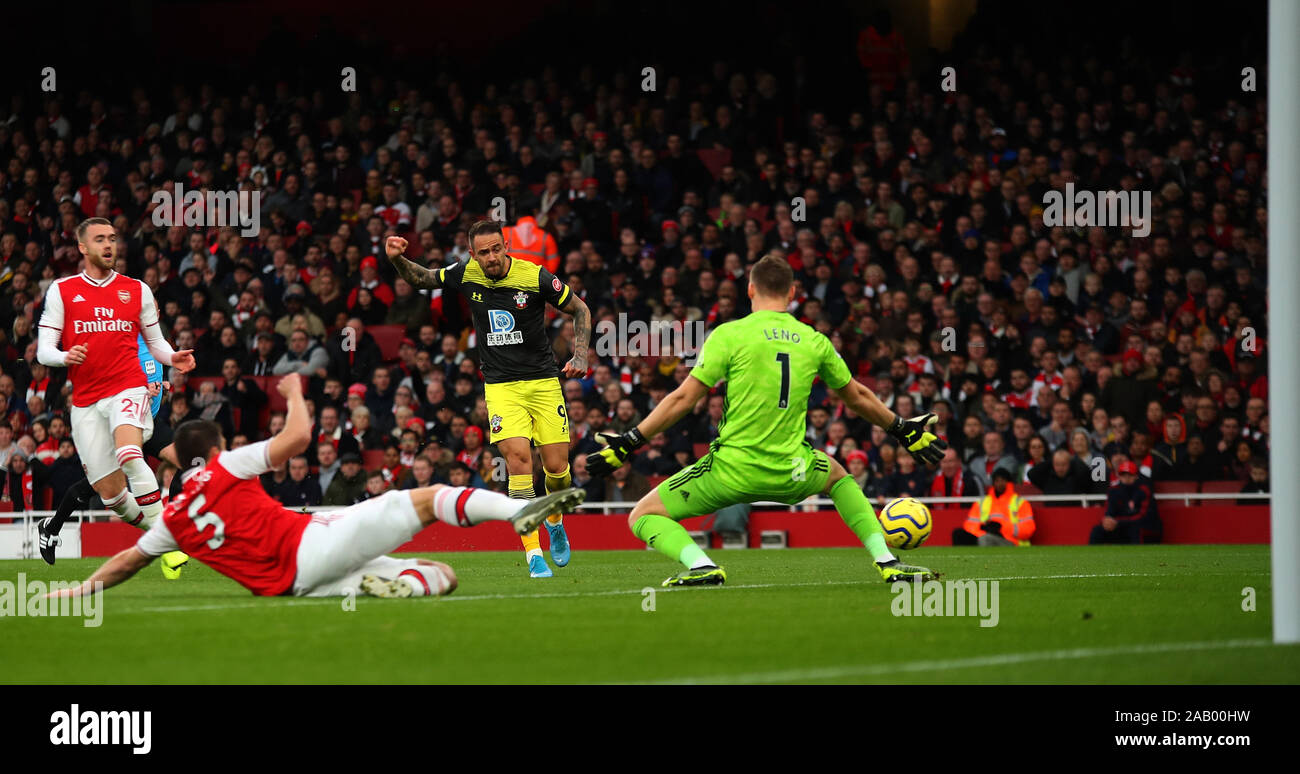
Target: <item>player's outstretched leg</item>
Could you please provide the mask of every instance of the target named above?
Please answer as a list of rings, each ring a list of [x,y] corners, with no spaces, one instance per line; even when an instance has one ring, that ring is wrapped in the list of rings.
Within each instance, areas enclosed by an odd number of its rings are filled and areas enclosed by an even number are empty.
[[[439,521],[455,526],[468,527],[490,521],[509,521],[517,533],[522,535],[534,531],[550,516],[573,509],[585,499],[586,491],[579,488],[571,488],[548,494],[540,498],[524,501],[484,489],[437,485],[412,492],[412,499],[417,513],[424,525]]]
[[[55,549],[61,542],[60,531],[74,510],[85,509],[94,493],[94,489],[89,480],[83,478],[68,489],[58,506],[55,515],[42,520],[38,525],[38,544],[42,558],[50,565],[55,564]]]
[[[629,526],[637,537],[662,554],[685,565],[685,570],[663,581],[662,586],[723,585],[726,580],[725,570],[714,563],[696,543],[681,524],[664,515],[667,511],[657,489],[646,494],[637,504],[628,519]]]
[[[562,519],[562,515],[547,516],[546,525],[548,533],[551,558],[558,567],[566,567],[571,557],[571,546]],[[557,475],[545,469],[545,487],[548,494],[571,488],[572,478],[570,467],[566,464],[563,471]]]
[[[888,583],[904,581],[918,582],[935,579],[939,576],[927,568],[902,563],[891,552],[884,538],[883,531],[871,505],[853,478],[847,474],[838,462],[831,458],[828,492],[841,517],[871,554],[882,579]]]

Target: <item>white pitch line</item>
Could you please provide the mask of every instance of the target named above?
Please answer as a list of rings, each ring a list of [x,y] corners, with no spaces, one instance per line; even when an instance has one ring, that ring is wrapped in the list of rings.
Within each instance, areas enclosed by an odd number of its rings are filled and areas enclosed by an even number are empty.
[[[647,587],[661,593],[697,591],[690,588],[648,586],[638,589],[595,591],[522,593],[508,594],[454,595],[439,599],[445,603],[503,600],[560,599],[636,595],[642,595]],[[179,612],[236,609],[277,609],[287,606],[338,604],[342,596],[320,599],[298,599],[273,603],[253,601],[242,603],[184,606],[160,606],[122,612],[129,613]],[[1110,578],[1135,577],[1178,577],[1169,573],[1095,573],[1091,574],[1070,574],[981,577],[943,577],[948,580],[992,580],[1001,581]],[[781,583],[731,584],[709,589],[711,591],[870,585],[880,584],[878,579],[862,579],[858,580]],[[1271,574],[1266,571],[1240,573],[1230,572],[1200,573],[1200,575],[1223,576],[1265,576]]]
[[[242,603],[229,603],[209,605],[175,606],[168,606],[154,607],[123,611],[121,614],[142,613],[205,611],[235,609],[279,609],[283,607],[329,604],[338,605],[343,597],[283,601],[273,604],[255,601]]]
[[[688,677],[638,683],[650,685],[728,684],[759,684],[889,676],[904,673],[929,672],[1022,664],[1032,662],[1074,660],[1114,656],[1196,651],[1270,646],[1271,640],[1260,638],[1194,642],[1164,643],[1097,648],[1080,648],[995,655],[956,659],[915,661],[892,664],[876,664]]]

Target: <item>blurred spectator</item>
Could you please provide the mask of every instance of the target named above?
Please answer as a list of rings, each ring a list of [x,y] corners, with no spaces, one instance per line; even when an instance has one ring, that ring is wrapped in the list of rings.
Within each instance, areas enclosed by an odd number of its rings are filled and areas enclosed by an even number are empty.
[[[326,493],[330,484],[341,466],[339,455],[334,444],[328,441],[321,441],[316,444],[315,450],[317,463],[317,481],[322,491],[322,497]]]
[[[339,470],[333,477],[324,494],[321,504],[328,506],[348,506],[362,500],[366,487],[367,476],[361,465],[361,458],[354,451],[339,455]]]
[[[1059,449],[1051,455],[1051,460],[1044,460],[1033,467],[1028,474],[1029,481],[1046,495],[1064,495],[1094,492],[1098,486],[1092,480],[1090,468],[1065,449]]]
[[[322,500],[321,490],[319,485],[309,473],[308,457],[299,456],[288,460],[288,477],[277,483],[273,496],[287,508],[297,508],[320,505]]]
[[[1243,486],[1242,493],[1270,493],[1270,483],[1268,461],[1261,457],[1256,457],[1251,460],[1250,467],[1250,477]],[[1266,505],[1270,502],[1266,499],[1241,499],[1237,500],[1237,505]]]
[[[977,478],[962,467],[957,451],[950,447],[944,453],[939,465],[939,469],[932,481],[927,494],[931,497],[965,497],[982,495],[983,490]]]

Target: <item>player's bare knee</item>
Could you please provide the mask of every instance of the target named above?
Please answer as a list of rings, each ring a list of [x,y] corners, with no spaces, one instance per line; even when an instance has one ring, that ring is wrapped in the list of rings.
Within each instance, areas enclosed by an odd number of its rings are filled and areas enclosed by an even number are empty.
[[[92,487],[100,497],[104,500],[117,496],[122,491],[127,489],[127,485],[125,476],[119,469],[92,483]]]

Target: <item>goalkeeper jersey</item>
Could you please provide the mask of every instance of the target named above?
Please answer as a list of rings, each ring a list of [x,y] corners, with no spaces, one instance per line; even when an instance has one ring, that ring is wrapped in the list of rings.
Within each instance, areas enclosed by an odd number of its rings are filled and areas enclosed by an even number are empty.
[[[738,463],[773,475],[788,477],[806,452],[806,420],[809,398],[814,380],[819,376],[832,390],[844,387],[852,378],[847,366],[827,337],[785,312],[757,311],[745,317],[719,326],[706,339],[690,375],[712,388],[724,380],[727,384],[724,414],[717,439],[711,444],[717,461]]]

